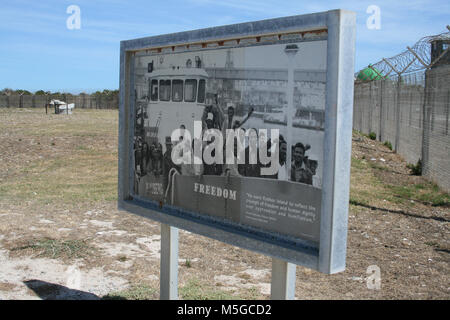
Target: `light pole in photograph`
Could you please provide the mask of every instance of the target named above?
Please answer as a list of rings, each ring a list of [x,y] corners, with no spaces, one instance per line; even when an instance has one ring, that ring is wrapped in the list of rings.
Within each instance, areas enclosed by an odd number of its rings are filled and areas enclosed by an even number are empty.
[[[296,44],[287,44],[284,50],[288,58],[288,79],[286,95],[287,97],[287,106],[286,115],[287,119],[286,142],[287,147],[286,162],[286,178],[289,182],[291,172],[292,154],[292,129],[293,117],[295,116],[294,99],[294,58],[297,53],[299,49]]]

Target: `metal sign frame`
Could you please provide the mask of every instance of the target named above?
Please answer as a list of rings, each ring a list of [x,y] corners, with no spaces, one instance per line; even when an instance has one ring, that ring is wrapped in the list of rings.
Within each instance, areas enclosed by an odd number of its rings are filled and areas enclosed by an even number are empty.
[[[353,100],[354,48],[356,16],[354,12],[342,10],[334,10],[325,12],[258,21],[122,41],[120,47],[119,141],[118,196],[118,208],[174,227],[179,228],[292,263],[330,274],[345,270],[350,173]],[[327,56],[324,149],[323,181],[320,225],[320,240],[317,248],[304,241],[292,241],[289,237],[275,236],[269,233],[261,232],[232,223],[224,223],[178,208],[136,198],[132,195],[134,172],[133,160],[134,110],[134,53],[141,50],[223,40],[293,32],[306,32],[327,29]]]

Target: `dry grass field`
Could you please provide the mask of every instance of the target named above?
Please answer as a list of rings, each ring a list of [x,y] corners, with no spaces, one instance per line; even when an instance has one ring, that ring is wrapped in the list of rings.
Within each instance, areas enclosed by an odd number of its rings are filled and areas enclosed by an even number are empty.
[[[0,109],[0,299],[159,299],[159,259],[160,237],[158,223],[117,210],[117,152],[118,112],[111,110],[75,110],[73,115],[46,115],[42,109]],[[450,299],[449,257],[450,247],[449,225],[450,217],[450,197],[435,185],[418,176],[412,176],[403,159],[385,146],[355,132],[353,140],[350,206],[346,271],[335,275],[325,275],[297,266],[296,299]],[[179,293],[181,299],[268,299],[270,295],[271,261],[268,257],[180,230]],[[367,289],[367,267],[377,265],[381,271],[381,289]]]

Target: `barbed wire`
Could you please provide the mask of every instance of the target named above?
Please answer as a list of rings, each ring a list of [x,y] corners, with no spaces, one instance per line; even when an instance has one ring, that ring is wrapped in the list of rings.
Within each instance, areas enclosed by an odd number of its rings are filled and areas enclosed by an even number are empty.
[[[431,51],[431,46],[433,42],[439,40],[450,41],[450,31],[436,35],[423,37],[411,47],[409,47],[404,51],[390,58],[385,58],[375,63],[367,66],[383,78],[396,78],[400,75],[420,71],[429,68],[444,56],[448,52],[450,48],[447,48],[440,56],[436,57],[435,56],[432,62]],[[360,72],[367,68],[363,68],[355,74],[356,78]],[[446,27],[450,30],[449,26]]]

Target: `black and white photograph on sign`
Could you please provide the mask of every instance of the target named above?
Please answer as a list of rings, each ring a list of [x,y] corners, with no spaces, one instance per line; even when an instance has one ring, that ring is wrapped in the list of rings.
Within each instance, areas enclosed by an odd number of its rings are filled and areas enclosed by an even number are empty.
[[[156,52],[149,50],[135,53],[134,61],[135,104],[134,169],[134,193],[141,198],[170,204],[192,211],[271,231],[318,242],[320,222],[325,108],[326,61],[327,47],[326,34],[322,38],[306,41],[270,41],[266,44],[241,41],[228,46],[202,47],[189,46],[163,49]]]

